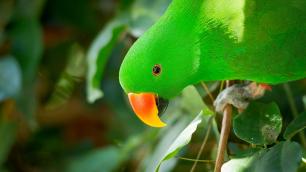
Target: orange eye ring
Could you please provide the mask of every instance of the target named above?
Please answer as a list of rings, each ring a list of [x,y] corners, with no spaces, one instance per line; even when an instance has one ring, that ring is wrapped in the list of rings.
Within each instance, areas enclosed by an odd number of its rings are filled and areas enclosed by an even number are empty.
[[[156,66],[155,64],[152,70],[153,75],[156,76],[160,75],[162,71],[161,65],[160,64],[156,64]]]

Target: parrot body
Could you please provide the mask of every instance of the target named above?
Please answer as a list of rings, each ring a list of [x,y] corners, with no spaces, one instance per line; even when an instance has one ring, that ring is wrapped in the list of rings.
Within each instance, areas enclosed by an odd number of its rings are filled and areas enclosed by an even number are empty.
[[[243,80],[249,80],[264,83],[274,84],[306,78],[306,0],[300,0],[177,0],[173,0],[164,15],[141,37],[136,41],[127,54],[120,68],[119,77],[123,89],[128,93],[151,93],[162,98],[171,98],[179,94],[182,89],[191,84],[195,84],[201,81],[230,80],[236,79]]]

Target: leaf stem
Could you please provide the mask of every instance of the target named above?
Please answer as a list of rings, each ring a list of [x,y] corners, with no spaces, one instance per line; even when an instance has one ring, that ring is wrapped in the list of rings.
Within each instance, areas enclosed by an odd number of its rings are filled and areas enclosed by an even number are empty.
[[[202,81],[201,84],[204,89],[209,97],[213,105],[214,101],[214,98],[209,90],[209,89],[206,84]]]
[[[189,158],[181,157],[176,157],[182,160],[190,161],[195,162],[209,163],[213,163],[216,161],[212,160],[202,160]]]

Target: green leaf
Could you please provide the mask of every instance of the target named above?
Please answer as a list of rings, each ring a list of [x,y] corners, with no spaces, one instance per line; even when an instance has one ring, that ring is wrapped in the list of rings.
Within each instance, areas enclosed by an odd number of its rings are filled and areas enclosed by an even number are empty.
[[[67,171],[70,172],[111,172],[115,170],[115,169],[119,164],[119,156],[120,156],[118,148],[114,147],[106,147],[108,148],[104,148],[91,151],[82,156],[78,157],[71,161],[68,165]]]
[[[284,138],[288,140],[289,139],[290,139],[296,134],[306,128],[306,111],[302,113],[295,119],[289,124],[284,133]]]
[[[255,171],[258,172],[262,171],[277,172],[295,172],[297,169],[301,161],[302,155],[302,151],[300,145],[294,142],[281,142],[273,147],[266,153],[264,155],[260,160],[256,166]]]
[[[124,19],[119,17],[108,24],[99,34],[95,40],[92,44],[87,54],[88,73],[87,74],[87,97],[88,101],[92,103],[103,96],[103,92],[100,88],[100,84],[102,79],[104,69],[107,61],[116,43],[122,34],[125,30],[126,26]]]
[[[1,140],[0,149],[0,166],[5,162],[12,146],[15,140],[17,132],[17,124],[14,122],[2,117],[0,120],[0,136]]]
[[[6,98],[16,96],[19,92],[21,88],[21,74],[20,69],[18,63],[13,57],[7,56],[8,57],[0,58],[0,101],[1,101]]]
[[[168,124],[166,128],[159,131],[159,136],[161,137],[158,142],[158,143],[152,152],[152,154],[143,162],[145,163],[143,168],[144,170],[142,171],[150,172],[155,171],[157,167],[161,162],[165,155],[165,153],[169,148],[173,142],[177,137],[184,129],[188,124],[190,122],[189,118],[185,116],[181,116],[181,117],[177,119],[177,122]],[[161,171],[165,170],[164,168],[166,165],[169,169],[169,164],[171,165],[176,163],[176,159],[174,159],[167,161],[163,162],[160,168]]]
[[[19,19],[15,21],[13,27],[10,31],[10,36],[12,43],[12,51],[17,60],[20,64],[23,74],[23,81],[25,85],[33,83],[37,70],[37,66],[39,62],[42,55],[43,49],[42,31],[38,20],[33,19],[29,19],[25,18],[26,19]],[[28,41],[31,40],[31,43]]]
[[[282,142],[267,150],[262,150],[255,153],[242,158],[236,158],[232,159],[224,164],[223,165],[221,171],[224,172],[295,172],[297,169],[302,158],[301,153],[301,148],[298,143],[292,142]]]
[[[38,20],[29,18],[18,18],[14,23],[9,33],[12,44],[12,53],[19,63],[22,73],[22,89],[17,97],[17,104],[18,108],[26,117],[31,127],[34,127],[35,123],[34,115],[36,110],[36,106],[35,83],[37,72],[38,65],[40,61],[42,55],[43,49],[42,32],[41,27]]]
[[[262,145],[274,143],[281,131],[282,124],[282,120],[280,112],[278,106],[274,103],[265,104],[257,102],[251,102],[247,109],[242,113],[238,115],[234,118],[233,124],[233,128],[236,135],[241,139],[253,144]]]
[[[156,168],[155,166],[155,171],[158,171],[162,163],[163,162],[172,158],[186,145],[190,142],[192,135],[196,130],[198,125],[201,123],[203,115],[202,111],[197,117],[180,132],[179,135],[177,135],[173,141],[168,147],[161,157],[161,158],[157,164]]]

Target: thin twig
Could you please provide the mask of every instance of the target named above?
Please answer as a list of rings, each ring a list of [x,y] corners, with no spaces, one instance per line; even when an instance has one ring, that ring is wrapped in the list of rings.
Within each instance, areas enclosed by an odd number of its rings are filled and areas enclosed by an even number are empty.
[[[189,158],[181,157],[176,157],[182,160],[190,161],[195,162],[208,163],[213,163],[216,161],[212,160],[202,160]]]
[[[216,162],[214,172],[220,172],[224,160],[224,156],[226,149],[231,127],[232,110],[232,106],[230,105],[226,105],[225,110],[224,108],[222,123],[221,133],[220,140],[218,145],[218,149]],[[227,87],[229,87],[229,81],[227,81]]]
[[[289,85],[290,84],[284,83],[286,84],[283,84],[284,89],[287,96],[290,108],[292,112],[293,117],[296,118],[298,117],[298,112],[293,96],[291,89]],[[302,144],[306,149],[306,140],[305,136],[302,132],[298,132],[300,133],[298,134],[302,143]]]
[[[206,84],[202,81],[201,84],[204,89],[212,102],[213,105],[214,102],[214,98],[209,90],[209,89]]]
[[[194,163],[190,171],[191,172],[193,172],[195,169],[197,165],[197,163],[203,151],[208,139],[211,128],[211,125],[215,115],[214,115],[212,116],[211,116],[208,122],[207,127],[207,128],[204,139],[202,143],[199,151],[196,158],[196,162],[195,160]]]

